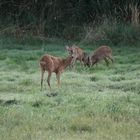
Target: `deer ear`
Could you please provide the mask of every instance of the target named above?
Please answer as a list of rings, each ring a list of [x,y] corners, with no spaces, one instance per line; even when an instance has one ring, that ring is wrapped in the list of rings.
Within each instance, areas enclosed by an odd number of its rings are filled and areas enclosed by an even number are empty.
[[[70,47],[69,46],[65,46],[66,50],[68,51]]]

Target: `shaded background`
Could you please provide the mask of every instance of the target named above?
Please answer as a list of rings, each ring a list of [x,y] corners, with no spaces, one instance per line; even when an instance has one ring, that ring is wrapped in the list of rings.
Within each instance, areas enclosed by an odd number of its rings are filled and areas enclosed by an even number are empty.
[[[42,40],[49,38],[59,38],[68,40],[81,41],[88,43],[110,43],[116,45],[120,44],[120,43],[128,45],[137,45],[140,41],[140,28],[139,24],[140,14],[140,0],[120,0],[116,1],[112,0],[77,0],[79,1],[71,0],[1,0],[0,5],[0,31],[1,35],[12,36],[12,37],[21,38],[29,36],[38,38]]]

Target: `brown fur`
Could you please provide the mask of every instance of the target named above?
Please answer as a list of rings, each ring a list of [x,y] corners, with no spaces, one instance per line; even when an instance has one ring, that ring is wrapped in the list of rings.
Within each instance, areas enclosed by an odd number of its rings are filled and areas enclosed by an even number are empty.
[[[41,90],[42,88],[43,82],[44,72],[47,71],[48,71],[48,76],[47,81],[48,85],[50,88],[51,90],[50,81],[50,80],[52,72],[56,73],[57,83],[58,81],[58,87],[60,84],[60,75],[66,68],[67,66],[68,68],[69,64],[70,66],[73,59],[73,58],[74,57],[70,56],[65,59],[63,59],[56,57],[46,54],[47,55],[42,56],[41,60],[40,58],[41,75]]]
[[[106,60],[105,61],[108,67],[109,62],[108,61],[109,58],[112,62],[113,64],[114,60],[112,56],[112,49],[110,47],[106,46],[102,46],[98,48],[94,51],[94,53],[89,60],[90,60],[90,64],[91,66],[98,63],[102,60]]]
[[[76,60],[80,61],[81,64],[83,64],[84,52],[82,49],[75,45],[71,46],[73,47],[66,46],[66,49],[70,55],[74,57],[74,59],[72,65],[74,65]]]

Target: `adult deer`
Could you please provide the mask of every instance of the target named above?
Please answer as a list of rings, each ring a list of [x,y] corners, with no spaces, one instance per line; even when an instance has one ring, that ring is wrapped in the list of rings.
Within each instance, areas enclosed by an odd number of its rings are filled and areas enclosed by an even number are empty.
[[[71,65],[73,58],[73,56],[69,56],[65,59],[64,59],[50,55],[46,54],[47,55],[42,56],[40,60],[41,76],[41,91],[42,89],[43,83],[43,79],[45,71],[49,72],[48,73],[47,82],[50,89],[51,89],[50,83],[50,79],[53,72],[56,74],[57,82],[58,86],[60,86],[60,76],[63,71],[70,65]]]
[[[105,61],[108,67],[109,62],[108,59],[110,59],[113,64],[114,60],[112,54],[112,49],[110,47],[106,46],[102,46],[98,48],[94,51],[94,53],[89,55],[85,57],[84,58],[84,64],[89,66],[93,66],[93,65],[98,63],[102,60],[106,60]]]

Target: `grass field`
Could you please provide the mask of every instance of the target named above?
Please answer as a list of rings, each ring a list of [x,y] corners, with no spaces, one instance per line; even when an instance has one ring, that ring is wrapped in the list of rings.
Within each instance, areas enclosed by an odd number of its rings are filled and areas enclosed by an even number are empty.
[[[45,79],[43,92],[40,89],[40,75],[39,60],[42,54],[48,53],[57,56],[64,57],[68,56],[63,45],[52,44],[52,43],[37,47],[31,46],[19,45],[13,44],[16,49],[12,49],[8,44],[4,50],[3,43],[1,42],[0,59],[0,140],[139,140],[140,138],[140,47],[136,47],[120,46],[112,47],[115,60],[114,65],[106,66],[104,61],[95,68],[87,68],[80,66],[78,62],[75,70],[69,69],[66,70],[61,77],[61,89],[57,88],[55,75],[52,76],[51,83],[53,92],[57,92],[59,94],[54,97],[45,96],[50,93]],[[92,51],[97,47],[90,45],[82,45],[80,46],[88,52]],[[46,72],[45,78],[48,76]]]

